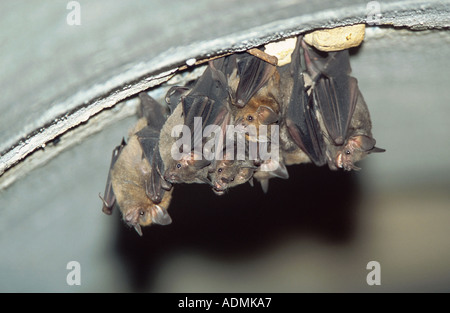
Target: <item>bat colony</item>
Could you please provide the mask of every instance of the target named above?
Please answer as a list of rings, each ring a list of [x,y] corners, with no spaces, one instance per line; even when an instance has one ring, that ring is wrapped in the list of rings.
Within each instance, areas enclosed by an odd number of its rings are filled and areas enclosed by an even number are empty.
[[[153,224],[167,225],[172,222],[167,210],[169,206],[174,185],[181,183],[207,183],[217,195],[221,195],[229,188],[248,182],[253,184],[253,179],[258,180],[266,193],[269,180],[275,177],[288,179],[287,165],[311,162],[318,166],[328,165],[330,169],[359,170],[354,164],[370,153],[385,151],[376,147],[371,131],[372,126],[368,109],[354,77],[350,76],[349,50],[323,52],[309,45],[299,36],[296,41],[290,62],[280,66],[276,57],[256,49],[223,57],[210,61],[202,76],[188,87],[173,87],[167,92],[165,105],[161,105],[146,93],[140,93],[140,118],[131,132],[127,144],[123,139],[121,144],[114,149],[103,200],[103,212],[110,214],[117,203],[122,213],[124,221],[142,235],[141,227]]]

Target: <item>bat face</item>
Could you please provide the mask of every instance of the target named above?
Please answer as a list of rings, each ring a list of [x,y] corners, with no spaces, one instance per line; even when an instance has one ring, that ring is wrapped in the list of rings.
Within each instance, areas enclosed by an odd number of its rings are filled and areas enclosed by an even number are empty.
[[[342,168],[347,171],[356,170],[360,170],[360,168],[356,167],[354,163],[361,160],[365,157],[370,153],[380,152],[384,152],[386,150],[379,148],[375,147],[376,140],[372,138],[364,135],[358,135],[349,138],[346,144],[337,150],[334,154],[334,161],[331,156],[329,160],[329,165],[331,169]]]
[[[255,170],[257,167],[249,161],[241,160],[221,160],[216,162],[216,166],[210,172],[210,178],[212,187],[214,192],[218,195],[223,195],[227,189],[245,183],[251,179]]]
[[[204,160],[196,160],[197,157],[195,152],[191,151],[190,153],[184,154],[182,158],[178,161],[171,162],[171,165],[167,169],[164,174],[164,179],[174,184],[177,183],[209,183],[207,176],[208,176],[208,168],[212,161]]]
[[[268,141],[268,137],[264,138],[260,138],[260,126],[264,125],[267,126],[278,123],[279,120],[278,105],[274,98],[261,96],[263,97],[254,97],[249,100],[248,104],[241,109],[237,110],[235,117],[235,126],[238,131],[247,132],[246,136],[247,140],[257,141],[261,140]],[[267,133],[271,132],[269,127]],[[256,134],[249,135],[253,132]]]

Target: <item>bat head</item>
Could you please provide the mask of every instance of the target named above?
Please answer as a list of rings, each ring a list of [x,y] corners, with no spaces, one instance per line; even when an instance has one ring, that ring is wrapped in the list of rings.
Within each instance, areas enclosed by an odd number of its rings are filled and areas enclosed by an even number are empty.
[[[204,171],[212,162],[204,159],[200,159],[194,151],[190,151],[192,152],[186,154],[179,160],[172,160],[164,173],[164,179],[170,183],[190,183],[195,182],[198,180],[205,182],[207,172],[203,176]]]
[[[252,178],[253,174],[257,167],[249,161],[237,160],[218,160],[215,165],[215,167],[210,172],[210,177],[213,190],[215,194],[219,195],[223,195],[227,189],[244,183],[248,181]]]
[[[332,169],[341,168],[347,171],[356,170],[360,170],[354,163],[361,160],[365,157],[370,153],[380,152],[384,152],[385,150],[374,146],[376,142],[374,138],[364,135],[355,135],[357,136],[350,137],[345,145],[340,148],[335,155],[334,164],[330,162],[331,160],[329,159],[329,164]]]
[[[249,102],[246,106],[241,109],[237,110],[235,118],[235,126],[240,125],[244,127],[251,125],[255,126],[257,128],[261,125],[268,125],[272,124],[277,123],[279,119],[279,115],[277,112],[278,105],[276,101],[271,97],[267,96],[254,96]]]
[[[147,207],[137,208],[139,207],[130,208],[123,214],[123,218],[126,223],[130,226],[134,228],[141,237],[142,235],[142,231],[141,226],[147,226],[153,223],[154,224],[166,225],[171,224],[172,220],[167,211],[167,210],[158,205],[154,204]]]

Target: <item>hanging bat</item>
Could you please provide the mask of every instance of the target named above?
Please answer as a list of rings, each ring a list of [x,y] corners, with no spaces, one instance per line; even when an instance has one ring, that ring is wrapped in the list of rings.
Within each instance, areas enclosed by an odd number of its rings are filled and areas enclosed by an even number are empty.
[[[347,131],[355,109],[358,92],[357,80],[350,76],[351,69],[349,59],[349,54],[348,50],[343,50],[335,52],[321,52],[301,41],[307,72],[311,81],[311,95],[313,99],[314,106],[314,110],[318,110],[329,137],[334,144],[338,145],[342,145],[347,137]]]
[[[251,185],[254,171],[259,168],[255,164],[255,162],[249,159],[247,154],[244,160],[239,160],[236,153],[230,156],[225,150],[223,159],[219,160],[215,160],[214,165],[209,172],[209,176],[214,193],[218,195],[223,195],[228,189],[247,182],[250,181]],[[237,151],[237,149],[233,150]]]
[[[110,215],[114,206],[118,205],[124,220],[129,226],[133,226],[140,236],[142,234],[141,226],[156,224],[166,225],[171,223],[171,219],[167,212],[171,197],[170,185],[162,179],[161,172],[163,165],[159,155],[157,131],[164,122],[165,116],[160,105],[146,94],[140,94],[141,104],[141,117],[131,132],[127,143],[123,140],[121,144],[114,149],[105,192],[102,198],[103,204],[103,212]]]
[[[264,86],[257,91],[255,95],[251,98],[245,106],[234,111],[235,126],[238,131],[250,133],[254,133],[253,135],[247,134],[246,136],[248,140],[257,141],[271,141],[268,136],[260,136],[260,126],[263,125],[267,126],[267,134],[270,134],[270,125],[279,124],[280,120],[279,90],[280,78],[278,71],[274,71],[272,75]]]
[[[359,89],[357,91],[357,100],[354,113],[350,123],[347,138],[343,145],[338,146],[331,142],[326,146],[328,147],[327,151],[328,165],[332,169],[342,168],[347,171],[361,169],[354,165],[354,163],[361,160],[370,153],[376,153],[385,152],[385,149],[382,149],[375,146],[376,142],[372,135],[371,131],[372,125],[368,108]]]
[[[311,161],[318,166],[323,166],[326,162],[326,145],[319,122],[315,113],[313,99],[307,92],[305,85],[305,81],[304,74],[306,70],[304,62],[304,53],[302,45],[302,38],[300,35],[297,40],[296,46],[292,55],[292,60],[289,66],[289,71],[284,71],[286,79],[292,79],[291,89],[284,92],[291,93],[288,97],[289,101],[286,106],[285,120],[288,131],[292,139],[300,149],[306,153]]]
[[[252,49],[248,53],[238,54],[236,59],[237,67],[237,76],[233,77],[238,81],[237,87],[235,89],[235,95],[233,103],[237,108],[243,108],[256,93],[263,87],[276,71],[277,58],[266,54],[258,49]]]
[[[348,50],[324,53],[317,50],[302,41],[301,43],[304,50],[304,58],[312,89],[310,95],[313,99],[314,110],[320,118],[326,144],[326,157],[330,169],[343,168],[348,171],[360,169],[353,164],[360,160],[369,153],[386,151],[375,146],[375,140],[372,136],[371,131],[372,126],[368,108],[359,89],[356,78],[350,76],[351,70]]]
[[[184,126],[184,120],[182,104],[180,103],[168,118],[160,133],[159,142],[159,151],[164,164],[163,178],[172,184],[181,183],[210,183],[207,177],[208,173],[208,167],[212,162],[203,159],[201,154],[198,155],[190,149],[181,153],[176,145],[176,143],[183,138],[173,137],[172,130],[180,126]],[[191,143],[191,134],[190,129],[186,126],[183,130],[183,136],[187,136],[189,143]],[[184,133],[188,131],[188,135]]]

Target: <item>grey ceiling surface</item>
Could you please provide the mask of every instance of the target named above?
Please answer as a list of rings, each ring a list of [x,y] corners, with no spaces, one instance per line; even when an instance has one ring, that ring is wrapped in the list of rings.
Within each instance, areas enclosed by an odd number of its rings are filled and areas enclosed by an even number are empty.
[[[374,135],[379,146],[387,149],[386,153],[371,156],[361,164],[362,171],[348,175],[304,166],[290,166],[290,181],[274,180],[265,196],[258,187],[242,186],[219,198],[203,186],[180,186],[171,205],[172,225],[145,229],[142,239],[122,224],[118,213],[110,217],[102,214],[98,193],[103,191],[112,150],[134,123],[135,101],[117,102],[151,86],[154,75],[175,67],[188,59],[231,49],[237,50],[314,27],[345,24],[363,20],[367,1],[281,1],[157,1],[81,1],[81,26],[69,26],[66,22],[68,0],[32,4],[22,1],[3,1],[0,6],[7,13],[0,23],[0,62],[3,91],[0,100],[0,150],[4,151],[37,129],[48,127],[55,118],[68,126],[82,108],[104,106],[77,129],[62,131],[75,134],[56,143],[47,132],[46,147],[34,155],[36,164],[31,171],[15,166],[25,173],[10,181],[0,195],[0,291],[179,291],[449,291],[450,281],[447,266],[450,261],[449,229],[450,215],[450,164],[449,137],[450,95],[448,74],[450,49],[448,1],[383,1],[380,5],[386,21],[424,30],[373,26],[367,29],[365,42],[352,56],[352,69],[371,111]],[[367,286],[365,265],[371,260],[378,260],[382,267],[382,286]],[[66,285],[67,262],[77,260],[82,268],[82,286]],[[191,194],[203,194],[203,200],[193,199]],[[89,129],[85,135],[77,133],[79,128]],[[57,152],[46,158],[53,148]]]

